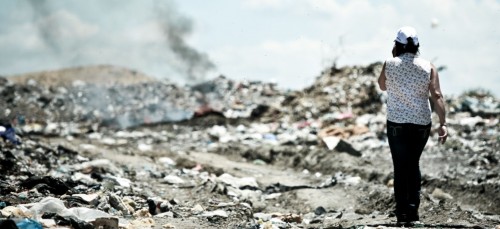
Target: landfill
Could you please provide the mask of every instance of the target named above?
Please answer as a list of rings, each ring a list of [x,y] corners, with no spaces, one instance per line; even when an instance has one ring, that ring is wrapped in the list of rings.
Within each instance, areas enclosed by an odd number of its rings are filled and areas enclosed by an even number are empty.
[[[64,82],[45,83],[33,73],[26,82],[17,82],[11,77],[0,77],[0,228],[235,228],[396,228],[392,163],[386,136],[386,94],[378,88],[377,78],[382,68],[381,62],[365,66],[332,67],[323,70],[312,85],[307,85],[301,90],[285,90],[273,83],[233,80],[223,76],[195,85],[183,86],[164,80],[152,80],[131,83],[118,80],[105,84],[86,82],[84,76],[64,78]],[[445,91],[449,137],[445,145],[438,144],[437,116],[433,113],[433,130],[421,159],[422,181],[420,216],[423,228],[498,228],[500,224],[500,101],[491,92],[475,89],[456,96],[447,96]]]

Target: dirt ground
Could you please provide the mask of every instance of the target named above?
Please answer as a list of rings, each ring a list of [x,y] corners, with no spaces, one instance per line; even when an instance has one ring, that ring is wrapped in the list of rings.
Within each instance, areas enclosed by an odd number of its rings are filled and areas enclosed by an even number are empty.
[[[368,66],[326,70],[312,86],[301,91],[278,92],[272,86],[256,83],[238,83],[222,78],[200,86],[194,91],[185,92],[183,87],[144,80],[139,86],[113,87],[106,89],[79,85],[73,89],[67,81],[45,88],[39,85],[12,85],[5,81],[0,82],[1,104],[11,114],[35,114],[19,132],[22,144],[15,146],[6,141],[0,143],[0,177],[1,207],[25,207],[51,196],[65,201],[66,207],[83,207],[100,210],[119,218],[122,228],[382,228],[397,228],[394,207],[392,162],[384,130],[383,97],[374,85],[380,63]],[[448,101],[450,136],[446,144],[437,144],[437,134],[434,130],[421,158],[422,185],[420,213],[421,224],[413,227],[428,228],[500,228],[500,152],[498,114],[480,112],[464,105],[476,103],[475,96],[464,99]],[[190,109],[200,101],[205,102],[211,99],[218,102],[194,111],[194,115],[182,121],[150,120],[176,103]],[[329,149],[321,137],[322,131],[328,128],[338,130],[349,147]],[[60,195],[46,183],[25,187],[26,181],[38,175],[67,183],[68,191]],[[74,196],[83,194],[98,195],[97,203],[84,202]],[[132,117],[135,124],[119,127],[110,125],[125,117]],[[106,67],[103,74],[114,76],[125,70]],[[109,198],[116,195],[126,206],[110,202]],[[77,75],[85,75],[87,70],[76,69]],[[28,75],[19,82],[28,82],[32,76]],[[48,72],[58,79],[59,72]],[[222,107],[227,110],[220,111],[213,107]],[[119,116],[128,111],[131,116]],[[3,212],[0,218],[6,218],[7,212]],[[125,74],[132,78],[138,73]],[[155,201],[152,209],[148,201]],[[488,98],[481,94],[477,98]]]
[[[147,152],[133,152],[123,153],[123,150],[93,142],[86,139],[71,139],[43,139],[51,144],[61,145],[87,152],[91,157],[109,159],[131,170],[143,170],[148,167],[156,167],[158,157],[169,157],[175,160],[179,168],[190,168],[200,165],[205,170],[219,174],[228,173],[238,177],[255,177],[261,188],[279,183],[290,187],[319,184],[326,177],[341,174],[345,177],[355,177],[360,179],[339,179],[335,186],[324,188],[298,188],[294,190],[280,192],[278,196],[264,201],[253,202],[252,209],[240,209],[233,206],[223,208],[232,213],[228,218],[209,219],[195,216],[188,210],[197,204],[213,209],[214,203],[230,203],[235,200],[223,193],[201,185],[190,187],[180,187],[163,183],[160,179],[149,178],[132,180],[142,187],[142,195],[157,196],[163,199],[177,199],[182,205],[179,217],[155,219],[155,228],[160,228],[164,225],[171,225],[177,228],[255,228],[252,224],[252,214],[257,212],[304,215],[313,212],[322,206],[330,216],[307,224],[299,223],[288,227],[307,228],[360,228],[396,228],[394,211],[393,191],[390,185],[392,174],[392,164],[388,146],[382,146],[378,149],[368,152],[363,152],[360,158],[345,153],[319,148],[297,150],[298,146],[277,147],[236,145],[220,145],[214,148],[196,147],[200,142],[190,142],[188,137],[169,142],[159,142],[153,145],[154,150]],[[474,185],[466,179],[447,180],[442,178],[448,168],[461,166],[463,157],[456,156],[459,152],[446,150],[444,146],[434,145],[432,143],[426,147],[421,160],[423,179],[422,201],[420,209],[421,221],[425,223],[424,228],[492,228],[500,222],[499,213],[500,209],[499,200],[500,186],[493,184]],[[171,124],[151,127],[140,127],[139,131],[152,132],[164,130],[170,131],[174,129]],[[193,126],[175,125],[175,135],[189,135],[193,130]],[[266,163],[255,163],[254,159],[266,154],[273,149],[274,158]],[[432,194],[437,188],[452,196],[449,200]],[[90,151],[78,147],[83,143],[91,144],[98,147]],[[311,163],[311,158],[315,158],[317,163]]]

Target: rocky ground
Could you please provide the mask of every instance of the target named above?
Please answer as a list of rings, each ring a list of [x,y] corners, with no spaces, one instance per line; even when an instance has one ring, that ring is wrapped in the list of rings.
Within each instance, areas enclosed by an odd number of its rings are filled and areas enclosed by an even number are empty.
[[[0,115],[3,119],[0,161],[0,228],[141,228],[396,228],[392,184],[392,164],[385,134],[385,94],[378,89],[375,81],[382,65],[378,63],[365,67],[326,68],[313,85],[299,91],[279,91],[275,85],[257,82],[238,82],[221,77],[189,88],[164,81],[149,81],[97,85],[79,76],[48,84],[33,75],[16,83],[8,78],[0,78]],[[500,103],[492,94],[479,90],[473,90],[447,100],[450,136],[444,145],[437,144],[437,132],[432,133],[421,160],[423,178],[420,213],[423,228],[498,228],[500,224],[500,142],[499,126]]]

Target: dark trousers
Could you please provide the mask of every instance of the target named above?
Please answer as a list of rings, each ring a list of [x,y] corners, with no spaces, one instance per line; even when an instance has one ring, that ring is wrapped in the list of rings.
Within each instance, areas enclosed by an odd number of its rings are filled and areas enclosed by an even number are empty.
[[[420,203],[420,197],[421,175],[419,167],[419,161],[423,150],[429,137],[431,124],[425,125],[421,125],[406,123],[401,124],[387,121],[387,134],[393,162],[394,170],[394,189],[396,204],[396,212],[397,220],[405,222],[419,220],[418,214],[418,210]]]

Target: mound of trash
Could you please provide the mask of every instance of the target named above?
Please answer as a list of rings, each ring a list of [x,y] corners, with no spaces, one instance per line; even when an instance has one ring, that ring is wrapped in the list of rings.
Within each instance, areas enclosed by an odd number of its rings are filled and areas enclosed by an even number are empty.
[[[275,84],[232,80],[222,76],[193,86],[181,86],[165,81],[99,85],[67,77],[75,81],[57,85],[49,85],[30,79],[23,83],[15,83],[6,78],[0,78],[0,137],[0,228],[151,228],[198,227],[281,228],[314,227],[343,228],[362,225],[375,226],[393,226],[392,167],[385,132],[385,93],[378,89],[377,77],[381,69],[381,62],[366,66],[354,66],[325,69],[312,85],[298,91],[280,90]],[[500,224],[500,142],[499,126],[500,102],[492,94],[481,90],[471,90],[459,96],[446,98],[450,138],[442,147],[437,144],[437,133],[433,131],[422,157],[423,184],[421,214],[428,227],[493,227]]]

